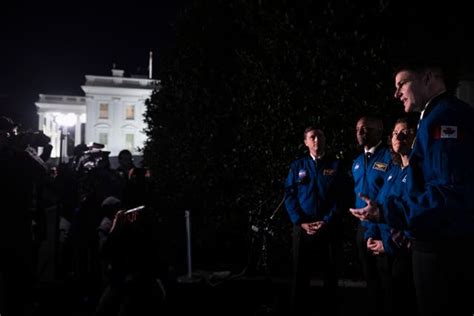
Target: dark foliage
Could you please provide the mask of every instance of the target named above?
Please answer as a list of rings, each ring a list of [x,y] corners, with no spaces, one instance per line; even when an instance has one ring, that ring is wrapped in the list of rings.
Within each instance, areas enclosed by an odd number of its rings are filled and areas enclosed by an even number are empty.
[[[326,132],[330,149],[349,164],[356,152],[354,128],[357,118],[367,113],[390,119],[400,107],[393,105],[391,72],[387,59],[389,46],[384,36],[384,21],[390,16],[385,1],[369,1],[364,4],[346,1],[295,1],[277,0],[259,1],[216,0],[212,1],[196,1],[182,15],[177,24],[177,42],[174,51],[162,60],[160,89],[153,94],[147,105],[146,119],[148,140],[144,150],[145,160],[157,178],[157,201],[166,218],[181,219],[185,208],[192,211],[193,239],[198,247],[194,254],[202,264],[236,260],[246,264],[250,231],[249,217],[258,222],[268,219],[283,197],[283,184],[290,161],[303,153],[302,132],[307,125],[318,125]],[[269,239],[285,255],[275,253],[276,265],[283,265],[289,258],[288,244],[289,222],[283,205],[270,224],[278,232]],[[184,231],[184,219],[176,229],[180,236]]]

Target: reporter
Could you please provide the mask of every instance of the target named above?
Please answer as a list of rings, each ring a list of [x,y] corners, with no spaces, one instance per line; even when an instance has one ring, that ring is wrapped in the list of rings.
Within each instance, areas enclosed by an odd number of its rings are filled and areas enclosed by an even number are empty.
[[[100,250],[102,260],[106,270],[107,283],[96,309],[96,316],[111,315],[137,315],[158,314],[163,307],[162,305],[165,295],[161,280],[166,277],[167,269],[161,259],[157,242],[152,238],[153,234],[151,230],[158,228],[146,212],[133,212],[126,214],[126,210],[118,210],[113,218],[108,235],[104,241]]]
[[[40,177],[46,174],[47,167],[43,160],[37,155],[35,150],[30,147],[17,136],[17,125],[8,117],[0,116],[0,188],[0,200],[2,204],[0,211],[0,251],[2,258],[0,262],[0,288],[0,315],[31,315],[33,306],[32,297],[35,269],[33,257],[32,218],[30,210],[34,194],[34,187]]]

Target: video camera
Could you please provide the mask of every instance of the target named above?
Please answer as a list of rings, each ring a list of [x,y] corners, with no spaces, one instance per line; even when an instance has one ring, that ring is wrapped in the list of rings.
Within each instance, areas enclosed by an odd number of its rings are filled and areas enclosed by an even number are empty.
[[[81,158],[80,158],[77,166],[75,171],[83,172],[87,173],[94,169],[98,167],[109,166],[109,156],[110,152],[101,150],[106,146],[99,143],[91,143],[87,146],[88,150],[84,151]]]
[[[22,131],[18,132],[18,125],[9,118],[4,116],[0,116],[0,143],[3,151],[5,148],[5,155],[18,161],[18,157],[23,157],[27,159],[19,159],[25,164],[21,167],[27,168],[31,174],[40,175],[46,173],[48,169],[45,162],[49,157],[52,147],[50,144],[50,138],[41,131],[36,132],[28,131]],[[36,150],[38,147],[43,147],[44,153],[39,157]]]
[[[8,139],[9,143],[17,148],[23,149],[29,146],[35,148],[41,147],[45,147],[49,145],[51,139],[47,136],[41,131],[31,132],[33,131],[22,131],[12,135]]]
[[[31,132],[33,131],[19,131],[20,125],[14,122],[11,118],[4,116],[0,116],[0,131],[4,141],[8,145],[14,148],[19,150],[23,150],[29,147],[37,148],[38,147],[46,147],[50,142],[50,138],[41,131]]]

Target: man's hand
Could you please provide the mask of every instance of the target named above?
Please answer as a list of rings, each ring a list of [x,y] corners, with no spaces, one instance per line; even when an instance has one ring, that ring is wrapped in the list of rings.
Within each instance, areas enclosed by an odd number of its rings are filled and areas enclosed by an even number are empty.
[[[379,221],[380,217],[380,211],[377,205],[377,203],[371,200],[366,196],[361,194],[359,194],[359,195],[363,201],[367,203],[367,205],[363,208],[354,209],[356,208],[350,208],[349,210],[352,214],[353,215],[361,220],[368,220],[376,222]]]
[[[116,214],[113,221],[112,226],[110,230],[110,233],[122,227],[127,223],[133,223],[137,218],[137,212],[133,212],[126,215],[124,210],[119,210]]]
[[[327,224],[323,221],[315,221],[317,222],[303,223],[302,222],[301,227],[305,230],[308,235],[312,235],[317,233],[317,232],[321,230],[321,228],[325,226]]]
[[[380,240],[376,240],[370,237],[367,241],[367,249],[371,251],[375,255],[377,255],[385,253],[383,242]]]

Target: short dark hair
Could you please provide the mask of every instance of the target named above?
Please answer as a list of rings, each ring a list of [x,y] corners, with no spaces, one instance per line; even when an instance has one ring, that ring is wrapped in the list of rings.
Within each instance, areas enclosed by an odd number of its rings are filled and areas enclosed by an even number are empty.
[[[124,149],[120,151],[118,155],[118,158],[121,159],[126,155],[129,155],[131,157],[133,156],[131,152],[129,150],[125,149]]]
[[[324,132],[321,129],[314,126],[309,126],[305,128],[303,136],[303,139],[306,139],[306,136],[308,132],[313,131],[320,131],[324,136]]]
[[[448,93],[455,94],[459,84],[459,71],[458,66],[456,66],[455,62],[448,62],[445,60],[437,58],[406,58],[408,59],[400,60],[394,64],[394,70],[393,74],[394,78],[400,71],[412,71],[417,73],[421,73],[429,69],[437,71],[437,75],[440,76],[445,84]]]

